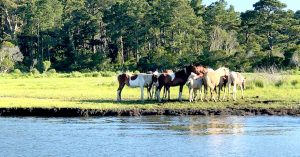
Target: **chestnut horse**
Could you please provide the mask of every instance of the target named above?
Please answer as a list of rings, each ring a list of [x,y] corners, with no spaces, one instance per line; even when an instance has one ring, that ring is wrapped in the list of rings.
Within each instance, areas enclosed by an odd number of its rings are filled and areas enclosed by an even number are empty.
[[[186,67],[182,70],[178,71],[173,74],[175,74],[175,78],[173,80],[170,74],[166,73],[161,74],[158,78],[158,84],[156,96],[158,101],[161,102],[160,93],[162,87],[165,87],[168,92],[171,86],[180,86],[179,91],[179,98],[178,96],[179,101],[182,101],[182,94],[183,88],[188,78],[192,72],[198,75],[200,73],[197,67],[191,65]],[[168,99],[170,99],[170,93],[168,93]]]

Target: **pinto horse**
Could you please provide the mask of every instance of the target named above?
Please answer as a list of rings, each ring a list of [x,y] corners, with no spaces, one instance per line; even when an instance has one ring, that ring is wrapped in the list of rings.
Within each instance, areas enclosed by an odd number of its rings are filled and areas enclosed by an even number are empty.
[[[127,74],[122,74],[118,75],[119,89],[118,87],[117,94],[117,101],[121,101],[121,94],[122,90],[124,87],[126,85],[130,87],[139,87],[141,90],[141,101],[144,101],[144,87],[147,87],[148,99],[150,95],[151,97],[151,89],[153,82],[157,82],[157,75],[155,74],[151,74],[139,73],[141,74],[136,74],[131,76]]]
[[[161,74],[158,78],[158,85],[156,95],[158,101],[161,102],[160,93],[162,87],[165,87],[167,91],[168,91],[171,86],[180,86],[179,91],[179,98],[178,96],[179,101],[182,101],[182,91],[184,86],[187,81],[188,78],[193,71],[196,74],[200,74],[200,72],[196,66],[193,66],[191,65],[186,67],[182,70],[178,71],[174,73],[175,75],[174,79],[173,80],[170,74],[166,73]],[[170,93],[168,93],[168,99],[170,99]]]

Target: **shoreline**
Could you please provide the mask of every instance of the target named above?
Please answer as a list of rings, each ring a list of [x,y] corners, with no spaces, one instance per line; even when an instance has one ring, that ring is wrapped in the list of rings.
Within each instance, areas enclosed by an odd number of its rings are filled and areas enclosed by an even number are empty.
[[[221,115],[244,116],[258,116],[262,115],[273,116],[295,116],[300,117],[300,108],[294,109],[262,109],[256,108],[248,109],[244,108],[244,109],[239,108],[239,109],[235,108],[215,109],[121,109],[117,110],[111,109],[91,109],[69,108],[0,108],[0,117],[92,117],[115,116],[144,116],[157,115],[176,116],[197,115],[206,116]]]

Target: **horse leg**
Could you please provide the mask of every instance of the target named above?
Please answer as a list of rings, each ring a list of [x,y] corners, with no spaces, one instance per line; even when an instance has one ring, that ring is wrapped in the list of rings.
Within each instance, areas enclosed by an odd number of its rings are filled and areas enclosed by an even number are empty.
[[[150,99],[153,99],[153,97],[155,94],[155,86],[152,85],[152,87],[150,91],[151,95]]]
[[[179,99],[178,97],[179,101],[182,101],[182,97],[183,85],[180,85],[179,94]]]
[[[242,86],[243,85],[240,86],[242,95],[242,99],[244,99],[244,90]]]
[[[170,86],[167,86],[166,91],[168,95],[168,100],[170,100]]]
[[[231,94],[230,96],[231,92],[230,94],[231,83],[228,83],[228,102],[231,98]]]
[[[204,98],[207,102],[208,100],[207,96],[208,92],[208,88],[207,84],[204,84]]]
[[[167,90],[166,86],[164,86],[163,97],[163,99],[166,99],[167,97]]]
[[[151,88],[152,90],[152,85],[148,85],[147,88],[147,92],[148,100],[152,99],[152,95]]]
[[[224,92],[222,100],[224,101],[227,93],[226,94],[226,90],[227,84],[225,84],[224,88]]]
[[[156,97],[159,102],[161,102],[160,94],[160,90],[161,90],[163,86],[159,85],[156,89]]]
[[[221,90],[222,86],[220,85],[218,85],[219,89],[218,87],[218,99],[220,102],[220,96],[221,92],[222,88]]]
[[[125,83],[119,83],[119,86],[117,92],[117,101],[121,101],[121,94],[123,87],[124,89]]]
[[[213,93],[212,99],[214,102],[218,102],[217,101],[215,97]]]
[[[193,101],[192,97],[193,99],[193,88],[190,88],[189,91],[189,101],[192,102]]]
[[[214,97],[213,91],[215,91],[216,85],[214,89],[211,89],[211,101],[212,99],[215,103],[216,102],[215,95]]]
[[[203,102],[202,93],[202,88],[201,86],[199,91],[200,95],[200,99],[202,103]]]
[[[141,101],[144,102],[144,86],[140,86],[141,92]]]
[[[198,89],[194,89],[193,101],[197,101],[197,95]]]

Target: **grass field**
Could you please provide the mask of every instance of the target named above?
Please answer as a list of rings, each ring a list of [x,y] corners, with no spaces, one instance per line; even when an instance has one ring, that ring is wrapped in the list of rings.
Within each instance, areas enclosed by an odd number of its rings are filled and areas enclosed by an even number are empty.
[[[118,110],[127,109],[157,109],[161,108],[166,109],[203,109],[242,108],[300,108],[300,75],[260,74],[245,74],[247,78],[247,87],[245,94],[246,98],[243,100],[240,99],[240,91],[238,91],[238,101],[214,102],[202,102],[190,103],[187,101],[188,95],[187,87],[184,88],[183,95],[185,101],[181,102],[176,101],[178,94],[178,87],[171,88],[171,102],[158,103],[154,100],[146,101],[143,103],[139,101],[140,95],[140,89],[125,87],[122,94],[123,102],[115,102],[116,98],[117,83],[116,76],[107,77],[103,77],[99,75],[77,75],[65,77],[61,75],[50,76],[42,75],[23,77],[5,74],[0,76],[0,108],[71,108],[94,109],[114,109]]]

